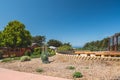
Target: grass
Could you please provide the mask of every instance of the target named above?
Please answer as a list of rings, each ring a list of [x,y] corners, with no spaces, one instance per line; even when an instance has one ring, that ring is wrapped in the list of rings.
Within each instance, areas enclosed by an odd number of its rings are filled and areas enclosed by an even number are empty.
[[[13,58],[5,58],[4,60],[3,58],[1,62],[9,62],[13,61]]]
[[[45,71],[41,68],[37,68],[36,71],[37,72],[41,73],[41,72]]]
[[[85,69],[89,69],[89,67],[85,67]]]
[[[40,58],[40,54],[34,55],[36,54],[33,54],[29,57],[34,58]]]
[[[73,66],[69,66],[65,69],[74,70],[76,68]]]

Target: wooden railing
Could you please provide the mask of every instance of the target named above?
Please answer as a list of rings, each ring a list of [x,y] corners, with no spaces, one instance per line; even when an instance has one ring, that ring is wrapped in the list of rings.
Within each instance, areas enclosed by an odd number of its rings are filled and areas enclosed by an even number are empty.
[[[59,59],[63,59],[65,61],[70,61],[75,60],[76,62],[80,60],[88,60],[101,61],[120,61],[120,57],[105,57],[97,56],[93,57],[89,56],[85,56],[73,55],[65,54],[61,54],[57,53],[57,56],[61,58]]]
[[[120,56],[120,52],[110,51],[75,51],[75,54],[81,55],[92,56],[90,55],[99,56],[105,56],[118,57]]]

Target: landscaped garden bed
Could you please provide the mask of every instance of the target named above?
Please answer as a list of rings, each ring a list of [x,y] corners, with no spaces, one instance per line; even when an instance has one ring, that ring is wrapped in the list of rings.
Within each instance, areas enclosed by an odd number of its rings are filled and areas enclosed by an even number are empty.
[[[81,60],[73,59],[67,60],[70,58],[67,58],[57,55],[50,57],[49,58],[50,63],[46,64],[42,63],[41,59],[40,58],[32,59],[30,60],[32,61],[26,61],[22,62],[19,60],[13,60],[9,62],[10,61],[6,62],[0,62],[0,67],[14,70],[23,72],[27,72],[37,74],[51,76],[60,77],[70,79],[75,79],[76,77],[76,80],[78,79],[83,80],[104,80],[117,79],[115,78],[119,77],[120,73],[120,66],[119,68],[120,64],[119,61],[97,61],[93,60],[95,61],[89,60]],[[78,73],[75,73],[76,72]]]

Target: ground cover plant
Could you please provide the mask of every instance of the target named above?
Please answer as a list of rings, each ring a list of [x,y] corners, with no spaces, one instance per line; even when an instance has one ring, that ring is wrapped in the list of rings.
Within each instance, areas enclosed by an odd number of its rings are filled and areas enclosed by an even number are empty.
[[[66,69],[73,70],[75,70],[75,67],[73,66],[67,66]]]
[[[30,61],[32,59],[28,56],[22,56],[20,59],[21,62],[28,61]]]
[[[37,72],[39,72],[40,73],[45,71],[41,68],[37,68],[36,71]]]
[[[82,73],[80,72],[74,72],[73,74],[73,78],[79,78],[83,77]]]

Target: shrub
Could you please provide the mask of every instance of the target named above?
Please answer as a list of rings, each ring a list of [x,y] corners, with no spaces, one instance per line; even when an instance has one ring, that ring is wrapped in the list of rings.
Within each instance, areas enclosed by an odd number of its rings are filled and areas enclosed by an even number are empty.
[[[10,62],[14,59],[10,58],[5,58],[4,60],[3,58],[1,62]]]
[[[4,51],[0,50],[0,59],[4,58],[3,57],[3,52]]]
[[[30,61],[32,59],[28,56],[22,56],[20,59],[21,62],[28,61]]]
[[[20,60],[20,57],[14,57],[14,60]]]
[[[79,78],[83,77],[82,73],[80,72],[74,72],[73,74],[73,78]]]
[[[89,67],[85,67],[85,69],[89,69]]]
[[[35,71],[40,73],[44,71],[42,68],[38,68],[39,69],[35,69],[37,70]]]
[[[67,45],[62,45],[64,46],[60,46],[58,49],[58,51],[67,51],[72,49],[72,47]]]
[[[76,68],[73,66],[68,66],[67,69],[74,70]]]
[[[54,56],[56,54],[55,50],[51,49],[48,49],[49,56]]]
[[[32,58],[40,58],[41,52],[41,48],[39,47],[35,48],[34,47],[34,51],[31,55]]]
[[[47,52],[42,52],[41,57],[42,62],[45,63],[49,63],[49,61],[48,57]]]
[[[35,55],[33,54],[29,57],[34,58],[40,58],[40,55]]]
[[[30,56],[31,54],[31,52],[29,51],[25,51],[24,55],[25,53],[25,56]]]
[[[34,49],[33,55],[34,54],[36,55],[41,54],[41,48],[39,47],[35,48]]]

